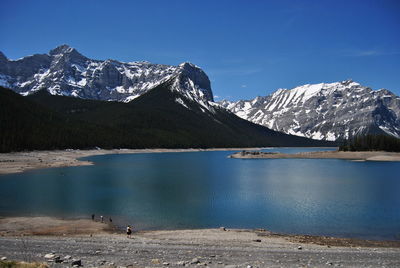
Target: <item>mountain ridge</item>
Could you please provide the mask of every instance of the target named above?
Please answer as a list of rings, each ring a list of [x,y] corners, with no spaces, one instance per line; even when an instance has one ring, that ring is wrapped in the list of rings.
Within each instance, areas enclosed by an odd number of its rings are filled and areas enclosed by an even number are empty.
[[[116,148],[130,148],[134,149],[147,148],[217,148],[277,146],[332,146],[336,144],[314,141],[309,139],[288,135],[273,131],[240,118],[222,108],[215,107],[211,110],[204,109],[202,105],[185,97],[179,92],[170,90],[171,83],[164,83],[128,103],[109,101],[90,100],[66,96],[52,95],[44,89],[25,97],[10,90],[0,87],[0,152],[28,150],[77,149],[88,149],[98,147],[107,149]]]
[[[25,96],[44,88],[54,95],[59,95],[77,97],[88,99],[129,102],[153,88],[171,79],[176,79],[173,89],[181,92],[186,96],[202,104],[205,108],[209,108],[208,101],[214,101],[209,78],[201,68],[189,62],[185,62],[177,66],[150,63],[145,61],[131,62],[123,62],[111,59],[103,60],[90,59],[79,53],[76,49],[64,44],[50,50],[48,54],[36,54],[16,60],[9,60],[2,52],[0,56],[0,85]]]
[[[358,135],[373,134],[387,134],[400,138],[400,99],[388,90],[374,91],[351,80],[333,83],[308,84],[290,89],[279,89],[270,95],[249,100],[215,102],[209,78],[201,68],[189,62],[182,63],[177,66],[150,63],[145,61],[135,62],[123,62],[111,59],[103,60],[90,59],[79,53],[76,49],[64,44],[51,50],[46,54],[36,54],[15,60],[10,60],[1,52],[0,57],[0,85],[9,88],[25,97],[42,90],[48,90],[49,94],[95,100],[124,102],[129,103],[152,90],[167,83],[170,91],[178,93],[185,98],[177,96],[174,102],[189,110],[188,102],[193,101],[199,104],[202,112],[210,112],[215,114],[220,106],[244,119],[279,132],[313,139],[330,141],[348,139]]]
[[[345,80],[340,82],[330,83],[308,84],[290,89],[279,89],[273,93],[263,97],[259,96],[251,100],[241,100],[234,102],[223,100],[219,104],[242,118],[280,132],[322,140],[340,140],[352,138],[358,135],[375,134],[385,134],[400,138],[400,98],[386,89],[374,90],[351,80]]]

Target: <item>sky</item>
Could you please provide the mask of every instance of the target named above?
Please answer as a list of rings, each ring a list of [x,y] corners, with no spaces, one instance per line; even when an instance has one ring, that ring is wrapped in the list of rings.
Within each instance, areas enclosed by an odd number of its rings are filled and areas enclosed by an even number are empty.
[[[279,88],[292,88],[300,85],[327,82],[333,82],[351,79],[374,89],[386,88],[400,96],[400,0],[304,0],[300,1],[290,0],[263,1],[259,0],[228,1],[220,0],[162,0],[158,1],[146,0],[125,1],[121,0],[106,1],[98,0],[0,0],[0,49],[10,60],[33,54],[45,53],[61,44],[67,44],[77,49],[81,54],[94,59],[114,59],[127,62],[144,60],[156,63],[176,65],[188,61],[200,66],[209,76],[216,100],[226,99],[230,100],[249,99],[270,94]]]

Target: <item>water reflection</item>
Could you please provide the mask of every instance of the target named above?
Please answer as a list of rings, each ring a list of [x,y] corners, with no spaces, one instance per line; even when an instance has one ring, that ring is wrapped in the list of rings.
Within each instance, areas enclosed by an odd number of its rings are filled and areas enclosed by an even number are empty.
[[[317,234],[374,238],[395,238],[400,232],[400,198],[398,194],[400,187],[400,181],[396,176],[400,169],[399,163],[365,162],[364,163],[329,159],[283,159],[243,160],[225,158],[230,152],[194,152],[187,153],[145,154],[102,156],[90,157],[96,162],[94,166],[40,170],[0,177],[0,215],[34,215],[79,216],[92,214],[110,216],[122,225],[129,222],[140,228],[200,228],[224,226],[242,228],[264,228],[279,232]],[[300,149],[279,149],[283,151],[295,152]]]

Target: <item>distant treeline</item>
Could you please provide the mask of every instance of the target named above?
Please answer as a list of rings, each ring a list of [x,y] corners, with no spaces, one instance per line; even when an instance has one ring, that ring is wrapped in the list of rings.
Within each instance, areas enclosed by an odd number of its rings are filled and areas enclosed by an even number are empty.
[[[242,119],[223,109],[214,108],[213,112],[205,110],[197,103],[186,98],[175,91],[171,91],[167,83],[151,90],[129,103],[125,103],[89,100],[70,97],[53,96],[43,89],[35,94],[24,97],[10,90],[0,87],[0,152],[32,150],[79,149],[88,149],[98,147],[106,149],[119,148],[209,148],[284,146],[333,146],[333,143],[308,139],[276,132]],[[178,98],[184,101],[187,107],[176,102]]]
[[[341,146],[340,144],[339,150],[344,151],[383,151],[396,152],[400,152],[400,139],[393,137],[385,135],[368,135],[364,136],[358,136],[352,139],[345,141]]]

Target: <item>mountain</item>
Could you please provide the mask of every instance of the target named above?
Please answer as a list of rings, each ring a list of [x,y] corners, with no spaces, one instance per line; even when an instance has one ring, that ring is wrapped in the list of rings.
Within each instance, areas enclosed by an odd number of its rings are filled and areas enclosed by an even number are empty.
[[[109,101],[101,101],[54,95],[45,90],[40,90],[28,96],[24,97],[0,86],[0,152],[24,150],[65,149],[69,148],[84,149],[97,147],[106,148],[189,148],[279,146],[332,146],[333,144],[280,133],[244,120],[217,106],[208,109],[177,91],[172,90],[175,80],[171,79],[128,103]]]
[[[163,65],[146,62],[132,62],[126,63],[113,60],[102,61],[89,59],[67,45],[62,45],[52,50],[47,54],[37,54],[16,60],[10,60],[0,52],[0,84],[20,94],[12,94],[3,88],[1,104],[5,105],[0,114],[0,133],[1,151],[36,149],[90,148],[96,147],[111,148],[185,148],[279,146],[293,146],[334,145],[330,143],[319,142],[274,131],[239,118],[213,102],[213,95],[209,79],[203,70],[191,63],[183,63],[178,66]]]
[[[16,60],[8,60],[4,54],[0,52],[0,86],[9,88],[25,96],[44,89],[54,95],[70,96],[88,99],[113,101],[128,102],[167,81],[173,80],[172,90],[179,91],[188,98],[194,100],[208,108],[208,101],[213,101],[213,96],[209,79],[202,69],[190,63],[183,63],[178,66],[165,65],[146,62],[130,62],[126,63],[113,60],[107,60],[103,61],[90,59],[82,55],[75,49],[67,45],[62,45],[45,54],[37,54]]]
[[[350,80],[332,83],[309,84],[290,89],[280,89],[270,95],[263,97],[257,97],[252,100],[242,100],[235,102],[223,100],[219,104],[242,118],[277,131],[319,140],[340,140],[354,137],[358,135],[377,134],[384,134],[400,138],[400,98],[388,90],[382,89],[377,91]]]

